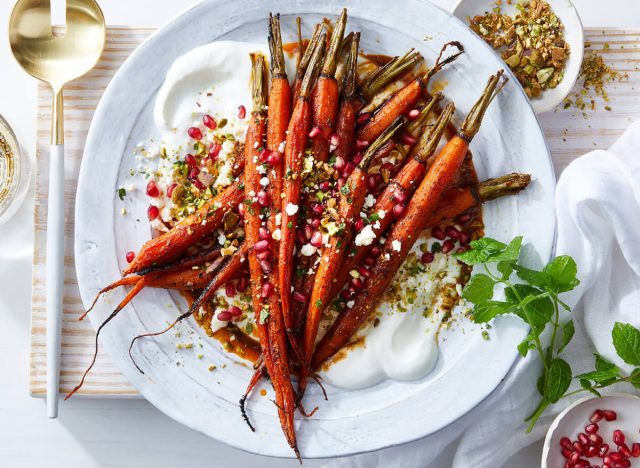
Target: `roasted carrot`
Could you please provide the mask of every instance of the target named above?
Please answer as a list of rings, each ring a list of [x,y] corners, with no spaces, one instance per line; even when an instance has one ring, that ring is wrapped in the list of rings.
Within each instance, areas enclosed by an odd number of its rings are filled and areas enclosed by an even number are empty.
[[[400,117],[368,147],[361,161],[352,172],[340,191],[340,196],[338,204],[338,211],[342,227],[342,232],[329,238],[328,243],[322,248],[316,273],[305,324],[303,343],[304,364],[301,366],[298,387],[299,399],[304,395],[309,366],[321,317],[329,302],[334,277],[341,266],[344,258],[344,254],[352,239],[353,229],[353,223],[359,215],[367,192],[367,167],[375,154],[397,131],[406,121],[405,117]]]
[[[375,310],[385,291],[405,259],[429,219],[436,210],[440,198],[454,180],[467,152],[469,143],[478,131],[483,117],[489,104],[504,85],[497,87],[504,71],[499,71],[496,75],[492,76],[484,92],[465,120],[458,134],[449,141],[436,157],[423,180],[408,203],[405,214],[398,220],[390,232],[380,254],[371,269],[371,274],[365,286],[358,293],[351,308],[345,308],[317,346],[312,362],[312,367],[316,368],[327,359],[332,356],[349,341],[369,315]]]
[[[351,157],[353,146],[353,139],[355,132],[356,119],[357,109],[359,105],[357,97],[357,67],[360,33],[354,33],[352,38],[349,56],[344,80],[336,125],[336,137],[332,146],[335,146],[334,153],[336,157],[340,157],[347,162]]]
[[[380,236],[403,210],[406,202],[425,175],[427,159],[434,153],[441,138],[455,109],[454,105],[450,102],[445,108],[430,131],[423,132],[418,142],[414,147],[411,156],[398,173],[389,183],[378,197],[370,212],[375,219],[371,224],[371,228],[376,237]],[[332,287],[333,291],[329,299],[333,299],[348,280],[351,271],[359,266],[370,249],[369,245],[353,246],[352,252],[346,259]],[[434,98],[426,108],[425,116],[438,101]]]
[[[312,114],[313,126],[311,144],[315,161],[327,162],[330,148],[329,139],[335,126],[338,111],[339,95],[338,83],[335,78],[336,64],[336,57],[343,38],[347,19],[347,10],[344,8],[333,30],[330,44],[325,56],[312,98]]]
[[[164,234],[148,241],[144,244],[134,259],[123,272],[124,276],[170,261],[199,241],[216,230],[221,225],[224,215],[229,211],[236,208],[242,200],[244,195],[243,184],[243,177],[239,177],[237,181],[222,192],[204,204],[194,213],[181,221]]]
[[[295,244],[295,237],[298,221],[298,215],[302,182],[302,169],[303,157],[306,146],[311,125],[311,111],[310,96],[318,71],[321,53],[324,49],[325,34],[324,31],[319,34],[312,57],[303,80],[298,98],[289,124],[285,149],[285,177],[283,188],[281,226],[281,239],[279,247],[278,264],[278,284],[280,285],[282,310],[288,334],[294,333],[294,323],[290,300],[293,265],[293,251]]]
[[[365,141],[372,141],[378,136],[399,116],[408,113],[425,94],[429,82],[432,76],[440,70],[447,64],[455,60],[464,50],[462,46],[459,42],[453,41],[444,45],[433,67],[425,74],[417,77],[404,87],[391,96],[358,131],[357,136],[358,140]],[[444,53],[451,46],[456,47],[459,51],[442,59]]]
[[[243,396],[240,398],[239,403],[242,418],[248,425],[252,432],[255,432],[255,429],[251,423],[245,408],[246,401],[255,387],[256,387],[259,382],[265,375],[266,367],[261,357],[260,361],[257,365]]]

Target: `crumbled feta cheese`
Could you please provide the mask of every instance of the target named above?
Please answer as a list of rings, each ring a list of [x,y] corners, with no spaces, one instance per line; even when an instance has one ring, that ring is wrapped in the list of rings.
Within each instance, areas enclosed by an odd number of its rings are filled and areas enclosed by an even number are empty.
[[[281,230],[278,228],[274,230],[272,234],[272,238],[277,241],[281,240]]]
[[[317,250],[317,248],[312,245],[308,243],[301,248],[301,251],[302,255],[306,256],[310,256],[314,254]]]
[[[261,186],[265,187],[269,185],[270,181],[268,177],[262,177],[259,182]]]
[[[222,230],[218,230],[218,243],[223,246],[225,246],[224,245],[226,241],[226,237],[223,231]]]
[[[396,240],[393,240],[391,244],[394,251],[400,252],[401,250],[402,245],[400,241]]]
[[[376,237],[375,233],[374,233],[371,225],[366,225],[357,235],[355,239],[355,246],[366,246],[371,245],[373,241]]]
[[[373,223],[373,228],[377,230],[380,229],[381,226],[379,221],[375,221],[374,225]]]
[[[283,141],[279,144],[278,148],[278,152],[280,153],[284,153],[286,142],[287,141]]]
[[[379,218],[382,219],[384,219],[386,215],[386,212],[383,210],[379,210],[377,213]]]
[[[377,199],[370,194],[368,194],[365,199],[364,202],[364,208],[367,209],[373,207]]]
[[[258,165],[256,171],[261,174],[266,174],[267,172],[267,170],[264,165]]]
[[[346,306],[349,308],[353,308],[353,307],[355,304],[356,303],[352,300],[346,303]]]
[[[259,143],[257,140],[255,143],[254,141],[253,148],[256,149],[259,147]]]
[[[286,213],[290,216],[292,216],[294,215],[298,212],[299,206],[291,203],[288,203],[286,207]]]
[[[275,224],[279,226],[281,223],[281,213],[277,213],[275,216]]]

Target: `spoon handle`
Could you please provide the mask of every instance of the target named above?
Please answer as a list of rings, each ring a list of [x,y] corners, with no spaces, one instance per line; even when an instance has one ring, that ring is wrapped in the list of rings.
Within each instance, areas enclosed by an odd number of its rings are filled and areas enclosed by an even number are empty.
[[[50,160],[47,224],[46,269],[46,295],[47,343],[47,417],[56,419],[58,412],[59,374],[60,368],[61,334],[63,285],[64,273],[64,144],[51,145]]]

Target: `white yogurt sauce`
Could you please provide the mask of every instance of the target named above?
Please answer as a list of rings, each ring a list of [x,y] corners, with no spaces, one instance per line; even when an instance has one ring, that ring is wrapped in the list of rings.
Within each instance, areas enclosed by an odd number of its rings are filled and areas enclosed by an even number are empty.
[[[213,134],[201,124],[203,115],[209,114],[217,121],[228,119],[224,131],[243,141],[248,119],[237,119],[238,106],[245,105],[248,117],[251,110],[251,94],[250,87],[251,65],[249,53],[258,51],[269,57],[267,45],[232,41],[218,41],[194,49],[177,59],[171,67],[157,95],[154,110],[154,121],[162,136],[162,145],[173,150],[171,157],[159,161],[157,183],[163,194],[171,181],[173,162],[185,156],[194,141],[186,138],[186,129],[192,126],[200,128],[205,136],[202,142],[209,143]],[[404,287],[414,286],[418,294],[405,313],[398,311],[395,304],[383,303],[378,310],[379,324],[375,327],[369,325],[359,332],[358,337],[364,338],[364,343],[349,350],[345,358],[339,360],[320,373],[324,380],[331,385],[348,389],[359,389],[374,385],[388,378],[399,380],[414,380],[424,377],[432,370],[438,359],[437,333],[443,313],[437,307],[439,299],[435,292],[444,282],[454,282],[461,269],[455,259],[437,253],[436,259],[425,272],[403,280]],[[215,186],[222,186],[230,184],[230,167],[221,171]],[[158,198],[154,203],[160,207],[162,219],[172,205],[171,200]],[[214,318],[211,329],[217,330],[226,324]],[[228,304],[243,307],[238,301],[227,298]],[[433,310],[427,318],[422,314],[427,307]],[[437,278],[436,273],[446,271],[444,278]],[[224,146],[219,157],[224,160],[226,150]],[[223,289],[215,294],[225,296]],[[289,76],[293,76],[293,70],[288,70]],[[291,66],[293,61],[289,60],[287,66]]]

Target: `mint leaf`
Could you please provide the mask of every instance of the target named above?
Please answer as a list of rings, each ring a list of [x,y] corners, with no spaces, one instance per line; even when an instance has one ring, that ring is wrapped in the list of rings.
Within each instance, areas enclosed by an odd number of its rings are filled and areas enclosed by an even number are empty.
[[[489,301],[476,305],[473,310],[473,319],[475,323],[485,323],[490,321],[498,315],[500,315],[515,312],[515,307],[511,304],[505,302],[493,301]]]
[[[618,371],[614,365],[614,369],[606,370],[598,370],[585,373],[576,376],[576,378],[581,379],[592,381],[598,384],[606,383],[609,380],[618,376]]]
[[[522,236],[518,236],[513,239],[506,247],[503,251],[495,255],[490,259],[493,261],[517,261],[519,257],[522,244]]]
[[[617,366],[613,363],[601,355],[597,353],[593,353],[593,354],[595,358],[595,366],[596,370],[602,371],[606,371],[612,369],[617,369]]]
[[[544,267],[543,271],[545,274],[549,288],[556,292],[564,292],[572,290],[579,284],[579,280],[577,278],[577,267],[575,261],[570,256],[564,255],[555,258]]]
[[[493,261],[492,258],[504,251],[508,247],[504,244],[488,237],[484,237],[479,239],[475,240],[470,243],[471,249],[464,252],[455,254],[455,257],[459,260],[469,265],[472,265],[486,263]]]
[[[479,304],[490,300],[493,296],[493,290],[495,283],[487,274],[477,274],[472,276],[463,290],[462,294],[463,298],[475,304]]]
[[[619,357],[628,364],[636,366],[640,366],[640,331],[631,325],[618,322],[616,322],[612,331],[613,344]]]
[[[536,348],[535,337],[538,335],[532,330],[529,334],[517,347],[518,351],[523,358],[527,356],[528,352]]]
[[[545,375],[544,384],[544,397],[552,403],[556,403],[564,394],[570,386],[572,375],[571,369],[568,363],[561,359],[557,358],[552,360]]]
[[[504,282],[504,280],[508,280],[512,273],[514,269],[514,263],[509,261],[500,261],[497,265],[497,270],[502,274],[501,278]]]
[[[530,269],[516,264],[514,267],[518,276],[518,277],[532,285],[540,287],[546,287],[547,283],[546,279],[546,275],[542,272]]]
[[[570,320],[564,324],[561,329],[562,333],[561,340],[561,346],[559,347],[557,352],[560,353],[564,350],[569,343],[573,337],[575,332],[574,321]]]
[[[593,388],[593,386],[590,381],[585,379],[584,379],[579,380],[579,381],[582,388],[589,391],[591,393],[598,397],[601,397],[601,395],[598,391]]]
[[[547,297],[535,297],[544,294],[543,290],[524,284],[516,284],[504,290],[507,302],[518,306],[514,313],[531,326],[537,328],[544,328],[551,318],[554,312],[553,302]]]
[[[640,389],[640,368],[635,368],[632,372],[629,377],[629,382],[636,388]]]

